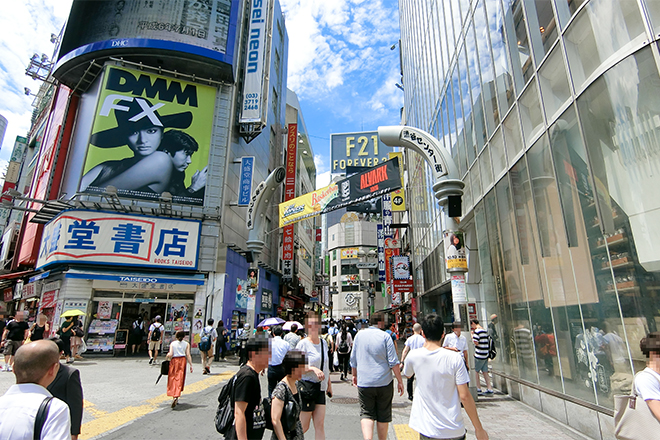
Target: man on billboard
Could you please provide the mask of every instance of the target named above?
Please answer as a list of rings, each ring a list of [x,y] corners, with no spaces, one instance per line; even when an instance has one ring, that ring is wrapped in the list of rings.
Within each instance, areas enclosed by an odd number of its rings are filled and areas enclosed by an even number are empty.
[[[192,177],[191,185],[186,188],[185,183],[185,171],[192,162],[191,157],[199,148],[197,141],[191,136],[184,132],[179,130],[170,130],[164,134],[159,150],[167,153],[171,160],[173,169],[169,185],[167,191],[176,196],[187,197],[204,198],[204,193],[208,166],[201,170],[197,170]]]

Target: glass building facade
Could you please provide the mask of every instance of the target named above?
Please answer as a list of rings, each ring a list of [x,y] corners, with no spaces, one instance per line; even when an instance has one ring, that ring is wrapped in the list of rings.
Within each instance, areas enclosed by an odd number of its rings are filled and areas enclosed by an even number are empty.
[[[466,184],[460,226],[465,232],[469,258],[468,295],[485,327],[491,314],[497,314],[499,355],[492,363],[493,371],[510,383],[524,384],[539,393],[539,407],[547,396],[563,397],[565,414],[554,415],[572,424],[569,402],[597,413],[603,438],[607,437],[601,416],[611,414],[613,395],[629,391],[633,374],[646,366],[638,342],[648,331],[657,331],[660,321],[660,189],[660,0],[400,0],[401,50],[405,100],[404,123],[431,132],[451,153]],[[421,313],[438,312],[451,320],[451,304],[442,245],[442,214],[432,195],[430,169],[417,153],[407,152],[413,257]]]

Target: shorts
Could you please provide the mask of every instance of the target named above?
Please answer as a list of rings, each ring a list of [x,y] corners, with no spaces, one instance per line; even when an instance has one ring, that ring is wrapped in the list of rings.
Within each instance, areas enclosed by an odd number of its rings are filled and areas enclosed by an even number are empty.
[[[392,403],[394,392],[393,381],[387,385],[380,387],[358,387],[358,394],[360,405],[360,413],[361,419],[370,419],[382,423],[390,423],[392,420]]]
[[[462,435],[464,436],[447,439],[441,439],[444,440],[464,440],[466,439],[466,435]],[[426,435],[420,434],[420,440],[435,440],[434,438],[425,436]]]
[[[4,353],[5,356],[14,356],[17,350],[23,345],[23,341],[15,341],[7,339],[5,342]]]
[[[301,411],[308,412],[313,412],[316,405],[326,405],[326,391],[320,391],[317,395],[315,399],[311,400],[307,400],[301,397],[302,407]]]
[[[161,346],[161,342],[159,341],[149,341],[149,344],[148,349],[151,350],[155,350],[159,351]]]
[[[488,373],[488,359],[483,359],[475,358],[475,370],[478,374],[478,372]]]

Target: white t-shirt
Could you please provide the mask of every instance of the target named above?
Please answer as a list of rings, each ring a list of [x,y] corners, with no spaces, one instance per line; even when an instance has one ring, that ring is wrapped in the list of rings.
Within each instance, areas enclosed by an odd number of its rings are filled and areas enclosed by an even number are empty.
[[[204,327],[200,333],[200,338],[204,336],[204,334],[207,334],[210,338],[211,342],[215,341],[217,339],[218,335],[216,330],[213,326],[207,325],[208,326]]]
[[[308,338],[304,338],[297,344],[295,349],[301,351],[305,352],[308,366],[321,369],[322,355],[323,357],[323,372],[325,377],[321,384],[321,390],[324,391],[327,389],[328,379],[330,375],[329,364],[333,360],[329,360],[327,353],[328,352],[327,345],[323,339],[320,340],[320,344],[313,344]],[[318,378],[313,371],[308,371],[302,374],[302,379],[312,382],[319,382]],[[321,353],[321,345],[323,348],[323,356]]]
[[[36,384],[19,384],[11,386],[4,396],[0,397],[0,438],[16,440],[33,440],[35,418],[39,407],[44,398],[53,396],[44,388]],[[42,431],[42,438],[50,440],[61,440],[70,439],[70,433],[71,429],[69,407],[62,401],[56,398],[51,401],[47,418]]]
[[[149,332],[153,332],[156,328],[159,328],[161,333],[160,338],[162,341],[164,330],[164,328],[162,324],[160,323],[153,323],[149,328]]]
[[[656,400],[660,401],[660,375],[653,370],[647,367],[639,374],[637,374],[634,381],[637,392],[643,400]]]
[[[428,437],[439,439],[461,437],[466,433],[457,386],[468,383],[469,377],[461,354],[441,348],[433,351],[424,348],[412,351],[407,355],[403,374],[409,378],[414,373],[417,381],[409,422],[409,426],[416,431]]]
[[[406,346],[410,347],[410,350],[414,350],[420,348],[422,348],[425,342],[425,338],[419,334],[415,334],[406,340],[405,345]]]
[[[460,353],[467,351],[467,343],[466,339],[463,335],[457,336],[455,332],[452,332],[446,335],[443,343],[443,347],[450,347],[458,349]]]
[[[185,357],[186,355],[186,351],[188,344],[188,342],[184,340],[180,341],[178,340],[174,340],[171,344],[172,353],[172,357],[174,358],[181,357]]]

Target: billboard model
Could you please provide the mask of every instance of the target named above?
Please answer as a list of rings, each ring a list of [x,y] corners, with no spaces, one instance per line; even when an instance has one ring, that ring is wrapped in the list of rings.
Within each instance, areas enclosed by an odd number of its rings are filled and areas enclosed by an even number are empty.
[[[119,67],[109,66],[106,70],[100,94],[80,186],[80,192],[103,194],[108,186],[116,187],[118,197],[153,200],[158,201],[163,191],[172,194],[174,203],[191,204],[203,204],[206,181],[216,89],[211,87]]]
[[[104,50],[124,51],[131,48],[148,48],[184,52],[213,59],[228,64],[233,64],[233,49],[236,30],[236,13],[232,14],[232,2],[236,10],[240,2],[229,0],[206,0],[202,1],[184,0],[153,0],[149,1],[137,0],[74,0],[60,50],[60,60],[67,60],[86,53]]]

